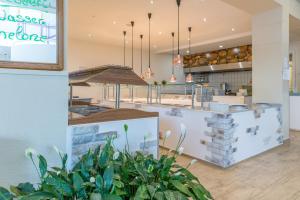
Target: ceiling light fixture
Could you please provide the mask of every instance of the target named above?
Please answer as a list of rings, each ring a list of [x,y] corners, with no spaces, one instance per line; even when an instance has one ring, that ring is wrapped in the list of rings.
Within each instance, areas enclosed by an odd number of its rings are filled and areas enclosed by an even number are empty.
[[[149,47],[148,51],[150,52],[148,52],[149,56],[148,54],[149,58],[149,63],[148,68],[146,73],[146,77],[149,79],[154,75],[151,69],[151,54],[150,56],[151,52],[151,21],[152,13],[148,13],[149,25],[149,34],[148,32],[149,36],[148,34],[149,40]]]
[[[180,8],[181,0],[176,0],[177,5],[178,9],[178,50],[176,58],[174,60],[175,65],[178,67],[182,67],[182,62],[183,64],[182,58],[180,54]]]
[[[123,43],[124,41],[123,50],[123,57],[124,55],[123,60],[123,66],[127,65],[126,64],[126,31],[123,31]]]
[[[231,31],[234,32],[235,30],[235,28],[232,28]]]
[[[133,70],[133,66],[134,64],[133,61],[134,63],[133,55],[134,57],[133,53],[134,55],[133,48],[133,33],[134,25],[134,21],[131,21],[132,33],[132,45],[131,43],[132,51],[132,63],[131,67]]]
[[[219,48],[223,48],[224,46],[223,45],[219,45]]]
[[[141,61],[140,72],[140,76],[143,80],[145,78],[143,74],[143,36],[141,33],[140,37],[141,41]]]
[[[173,32],[171,33],[172,39],[172,73],[170,81],[171,83],[175,83],[176,81],[175,71],[174,66],[174,58],[175,54],[174,47],[174,39],[175,33]]]
[[[186,82],[188,83],[192,83],[193,81],[193,77],[191,71],[191,66],[190,62],[191,64],[190,59],[188,65],[189,69],[189,73],[186,77]],[[188,27],[189,35],[189,40],[190,38],[189,43],[189,49],[188,51],[190,52],[188,53],[190,57],[191,53],[191,35],[192,27]]]
[[[207,18],[203,18],[203,22],[207,22]]]
[[[152,4],[154,4],[154,0],[150,0],[150,4],[154,5]]]

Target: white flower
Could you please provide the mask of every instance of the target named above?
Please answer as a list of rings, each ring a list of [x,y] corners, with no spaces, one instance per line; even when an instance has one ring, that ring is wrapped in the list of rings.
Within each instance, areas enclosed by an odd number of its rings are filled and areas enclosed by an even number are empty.
[[[193,165],[198,162],[196,159],[193,159],[190,163],[190,165]]]
[[[60,154],[61,152],[58,148],[58,147],[54,145],[53,148],[57,154]]]
[[[183,154],[184,148],[185,147],[180,147],[178,150],[178,154],[181,155]]]
[[[185,136],[187,132],[186,126],[182,123],[180,124],[181,134],[183,136]]]
[[[113,160],[117,160],[119,157],[120,153],[117,151],[116,151],[113,156]]]
[[[91,177],[90,180],[91,183],[95,183],[95,181],[96,181],[94,177]]]
[[[150,139],[152,136],[153,135],[149,132],[148,134],[144,136],[145,140]]]
[[[177,176],[180,176],[181,174],[181,172],[178,172],[173,175]]]
[[[165,138],[169,138],[171,135],[171,131],[169,129],[167,132],[166,130],[165,137]]]
[[[30,158],[34,155],[37,155],[36,149],[35,151],[33,148],[27,148],[25,151],[25,156],[30,159],[32,159]]]

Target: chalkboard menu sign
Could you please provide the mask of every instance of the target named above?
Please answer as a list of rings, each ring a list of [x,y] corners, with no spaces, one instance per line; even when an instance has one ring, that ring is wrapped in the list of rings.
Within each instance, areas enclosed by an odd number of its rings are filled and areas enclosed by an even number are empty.
[[[5,68],[27,69],[42,70],[63,70],[63,0],[0,0],[0,67]]]

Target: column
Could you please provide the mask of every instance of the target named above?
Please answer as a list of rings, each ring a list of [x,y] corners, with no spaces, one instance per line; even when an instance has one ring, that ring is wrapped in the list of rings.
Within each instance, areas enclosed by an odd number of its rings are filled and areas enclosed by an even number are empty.
[[[282,105],[283,129],[285,139],[289,138],[289,80],[283,80],[283,70],[285,62],[289,56],[289,13],[287,7],[281,7],[254,15],[252,21],[252,29],[253,59],[253,103],[262,102],[277,103]]]

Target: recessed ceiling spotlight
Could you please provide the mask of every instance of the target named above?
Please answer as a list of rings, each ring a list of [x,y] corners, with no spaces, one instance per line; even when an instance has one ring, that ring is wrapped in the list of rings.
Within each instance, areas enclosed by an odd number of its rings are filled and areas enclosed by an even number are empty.
[[[115,25],[118,23],[115,21],[111,22]]]
[[[234,48],[233,51],[236,55],[237,54],[240,52],[240,49],[238,48]]]
[[[224,46],[223,45],[219,45],[219,48],[223,48]]]
[[[232,28],[231,31],[234,32],[235,30],[235,28]]]
[[[154,0],[150,0],[150,4],[154,5],[152,4],[154,4]]]
[[[162,34],[161,30],[160,32],[158,32],[159,35],[163,35]]]
[[[207,18],[203,18],[203,22],[207,22]]]

